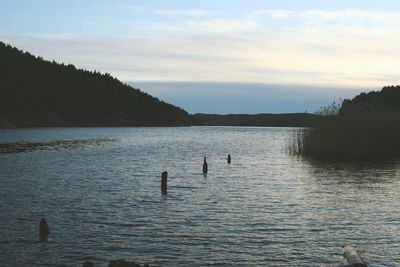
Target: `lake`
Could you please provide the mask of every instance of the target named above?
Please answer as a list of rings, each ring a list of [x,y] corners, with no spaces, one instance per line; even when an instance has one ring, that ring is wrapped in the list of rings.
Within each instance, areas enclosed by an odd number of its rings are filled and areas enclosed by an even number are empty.
[[[396,162],[364,163],[319,162],[288,156],[284,144],[294,130],[290,128],[188,127],[184,128],[64,128],[8,129],[0,130],[0,143],[13,143],[0,150],[0,266],[80,266],[87,260],[94,262],[96,266],[107,266],[109,260],[121,258],[158,266],[347,266],[342,254],[342,245],[352,244],[359,249],[364,260],[371,266],[400,266],[400,164]],[[40,241],[37,233],[41,217],[46,217],[50,228],[50,235],[47,241]],[[163,171],[168,171],[168,195],[161,195],[160,178]],[[209,173],[204,177],[202,171],[203,156],[207,156]],[[233,162],[228,166],[226,159],[230,153]]]

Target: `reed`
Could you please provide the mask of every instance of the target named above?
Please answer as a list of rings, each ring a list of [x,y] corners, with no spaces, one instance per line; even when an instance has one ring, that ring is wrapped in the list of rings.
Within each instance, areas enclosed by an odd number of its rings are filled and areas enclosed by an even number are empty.
[[[288,150],[290,154],[321,159],[349,159],[362,160],[395,158],[400,157],[400,111],[384,111],[378,112],[357,113],[352,115],[346,114],[339,114],[335,116],[331,116],[318,126],[313,128],[299,128],[294,131],[288,142]]]

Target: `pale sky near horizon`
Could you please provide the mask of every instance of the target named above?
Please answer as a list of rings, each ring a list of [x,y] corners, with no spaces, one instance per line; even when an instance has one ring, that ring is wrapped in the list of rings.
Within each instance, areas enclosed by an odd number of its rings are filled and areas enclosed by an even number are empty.
[[[80,68],[108,72],[122,81],[129,82],[158,97],[183,107],[190,112],[221,113],[298,112],[307,110],[312,111],[341,97],[350,97],[360,91],[377,90],[386,85],[400,84],[400,1],[306,1],[285,0],[277,1],[248,0],[244,1],[210,0],[196,1],[184,0],[101,1],[51,0],[25,1],[0,1],[0,40],[49,60],[73,64]]]

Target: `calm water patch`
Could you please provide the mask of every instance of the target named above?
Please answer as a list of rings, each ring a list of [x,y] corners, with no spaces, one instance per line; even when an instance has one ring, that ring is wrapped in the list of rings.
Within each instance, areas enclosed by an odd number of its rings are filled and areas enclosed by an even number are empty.
[[[399,165],[395,163],[355,164],[304,161],[288,156],[284,150],[285,142],[293,129],[283,128],[190,127],[186,128],[57,128],[0,130],[0,143],[16,146],[23,144],[36,144],[40,149],[19,150],[15,153],[0,153],[0,266],[80,266],[86,259],[105,267],[110,259],[123,258],[159,266],[345,266],[341,247],[349,242],[361,250],[363,258],[372,266],[400,266],[400,193]],[[39,221],[46,216],[50,229],[48,242],[40,242],[38,234]],[[160,193],[160,175],[165,169],[169,175],[167,196]],[[203,156],[207,156],[209,173],[202,176]],[[232,157],[232,164],[228,165],[225,160],[229,153]]]

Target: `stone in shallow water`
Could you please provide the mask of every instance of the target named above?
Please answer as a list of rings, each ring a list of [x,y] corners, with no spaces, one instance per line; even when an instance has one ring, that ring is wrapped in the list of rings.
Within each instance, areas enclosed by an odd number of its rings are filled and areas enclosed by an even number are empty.
[[[367,264],[365,264],[358,252],[355,248],[350,245],[346,245],[344,248],[344,251],[343,256],[346,258],[348,262],[351,267],[367,267]]]
[[[114,260],[110,261],[109,266],[110,267],[142,267],[142,265],[138,264],[138,263],[126,261],[122,259],[117,259],[119,260]],[[143,267],[149,267],[149,265],[148,264],[144,264]]]
[[[83,267],[94,267],[94,264],[92,262],[86,261],[83,263]]]

